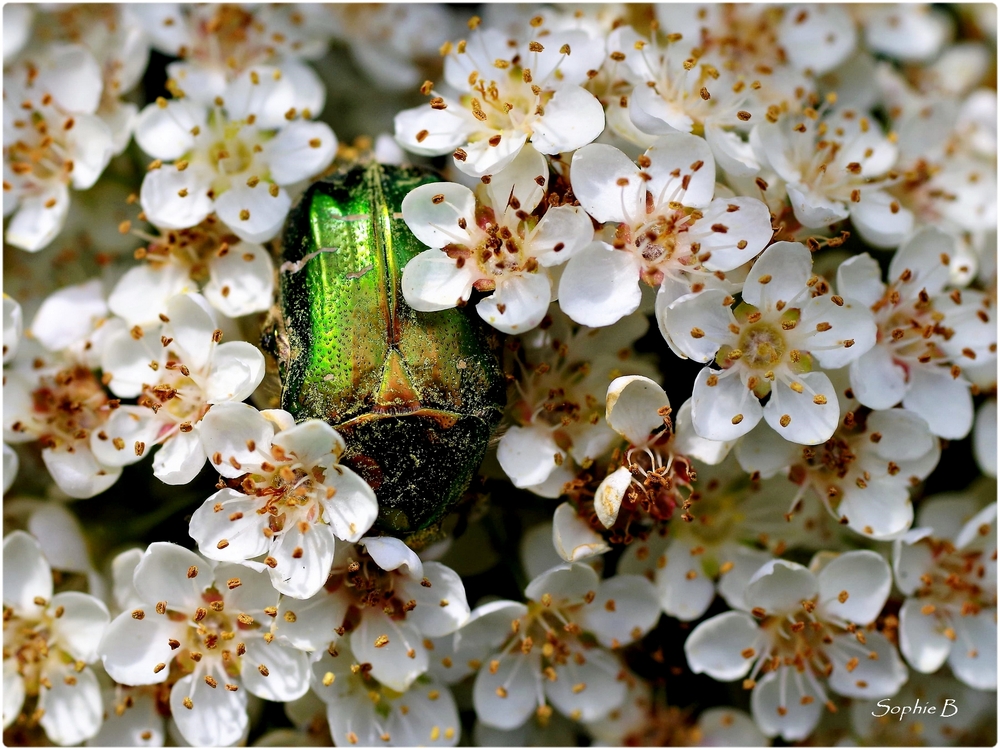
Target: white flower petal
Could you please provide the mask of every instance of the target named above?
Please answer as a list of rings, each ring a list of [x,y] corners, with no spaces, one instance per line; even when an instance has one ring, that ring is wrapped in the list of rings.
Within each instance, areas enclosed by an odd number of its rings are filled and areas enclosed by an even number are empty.
[[[973,435],[973,449],[976,461],[982,472],[988,476],[996,478],[997,474],[997,402],[993,400],[988,400],[981,405],[976,414],[975,429]]]
[[[528,140],[528,134],[522,130],[504,130],[484,129],[478,138],[467,143],[464,147],[466,159],[455,159],[454,163],[459,170],[470,177],[479,177],[504,171],[515,161]],[[495,146],[489,141],[498,136],[501,141]]]
[[[260,501],[231,489],[225,488],[210,496],[191,516],[189,532],[203,555],[212,559],[224,562],[237,562],[254,558],[266,553],[270,545],[268,538],[264,536],[263,530],[267,523],[266,518],[257,512],[261,505]],[[224,539],[226,543],[220,544]]]
[[[526,599],[539,602],[546,593],[556,599],[566,599],[583,598],[588,592],[596,590],[599,584],[598,576],[593,567],[584,563],[573,563],[563,565],[545,572],[531,581],[524,591]]]
[[[112,621],[106,630],[99,647],[105,670],[115,681],[128,685],[144,685],[162,683],[169,677],[169,669],[153,670],[159,664],[169,664],[174,657],[174,652],[168,641],[172,639],[181,640],[187,631],[186,623],[172,622],[165,617],[157,614],[150,608],[142,620],[133,617],[130,610],[123,612]]]
[[[568,261],[571,257],[593,241],[594,231],[590,217],[579,206],[556,206],[548,209],[530,236],[531,251],[541,265],[547,267],[558,265]]]
[[[158,323],[158,315],[166,312],[167,301],[174,295],[196,290],[196,285],[192,282],[186,269],[177,264],[171,263],[159,265],[143,263],[128,270],[117,283],[108,298],[108,306],[113,313],[125,319],[129,326]],[[211,261],[210,268],[215,264]]]
[[[285,125],[265,147],[271,180],[280,185],[289,185],[322,173],[329,167],[336,153],[338,141],[330,126],[323,122],[296,120]]]
[[[38,707],[43,713],[39,722],[50,740],[57,745],[77,745],[97,734],[102,723],[104,710],[100,687],[96,677],[89,667],[77,672],[72,665],[51,661],[46,675],[52,687],[41,686],[39,692]]]
[[[213,211],[214,205],[208,194],[212,175],[194,165],[182,171],[169,164],[146,173],[140,191],[140,202],[148,221],[163,229],[181,229],[196,226]]]
[[[86,443],[77,443],[71,452],[64,450],[45,448],[42,453],[43,462],[59,488],[71,497],[80,499],[92,497],[110,488],[117,480],[121,473],[121,468],[104,466],[98,462]]]
[[[857,41],[855,26],[849,15],[839,6],[812,5],[804,6],[795,5],[784,7],[785,14],[779,30],[779,39],[782,46],[787,51],[791,65],[801,70],[811,70],[816,76],[827,72],[846,60],[854,49]]]
[[[476,677],[473,688],[473,701],[478,719],[486,725],[500,729],[513,729],[523,724],[538,707],[542,685],[538,651],[526,655],[516,649],[512,652],[498,657],[499,665],[495,672],[489,669],[480,669]]]
[[[182,485],[190,483],[204,466],[206,458],[200,436],[198,429],[189,433],[177,433],[155,454],[153,462],[154,474],[160,481],[170,485]]]
[[[650,166],[644,170],[652,178],[644,184],[653,197],[654,205],[662,210],[672,201],[694,208],[706,208],[711,202],[714,194],[716,173],[714,157],[710,148],[702,138],[684,132],[666,135],[656,140],[645,154],[650,160]]]
[[[561,558],[568,562],[575,562],[607,552],[611,548],[598,533],[594,531],[584,519],[580,517],[573,506],[568,503],[562,503],[553,514],[552,543]]]
[[[424,580],[418,581],[404,577],[397,580],[397,587],[405,601],[415,601],[417,606],[407,614],[407,621],[412,623],[423,635],[431,637],[440,637],[454,632],[469,619],[470,610],[461,578],[451,568],[436,562],[424,562]],[[430,585],[425,585],[424,581],[428,581]]]
[[[698,234],[702,254],[709,253],[710,257],[704,261],[705,267],[711,270],[730,271],[753,259],[770,241],[773,233],[769,209],[764,203],[754,198],[742,197],[714,199],[691,231]],[[710,232],[706,232],[703,228],[713,227]]]
[[[360,540],[360,544],[364,545],[368,553],[379,567],[387,571],[399,570],[410,577],[418,580],[423,577],[423,565],[416,553],[400,540],[390,536],[369,536]]]
[[[862,253],[846,260],[837,268],[836,286],[839,293],[843,296],[849,297],[870,307],[880,300],[885,290],[885,285],[881,282],[882,274],[879,264],[867,253]]]
[[[608,387],[606,402],[607,423],[634,446],[644,445],[650,441],[654,431],[662,430],[664,423],[661,411],[670,407],[669,399],[663,389],[653,381],[643,376],[625,376],[614,379]]]
[[[269,252],[260,245],[240,242],[235,245],[221,258],[215,253],[208,262],[210,279],[203,289],[203,293],[212,306],[228,317],[237,317],[269,309],[272,300],[274,283],[274,268]]]
[[[110,622],[110,618],[107,608],[103,602],[88,594],[72,591],[66,591],[55,595],[52,599],[49,608],[54,614],[57,610],[63,610],[62,615],[54,619],[53,632],[63,650],[75,659],[90,663],[97,660],[99,656],[99,645],[105,630]]]
[[[711,604],[715,596],[715,585],[711,578],[706,574],[699,556],[691,554],[692,544],[685,540],[673,540],[666,549],[666,565],[657,569],[655,581],[658,600],[665,613],[682,621],[688,622],[700,618]]]
[[[882,190],[862,190],[860,202],[851,204],[849,211],[852,223],[860,236],[866,243],[878,248],[890,249],[897,247],[904,238],[912,232],[915,220],[913,213],[909,209],[900,206],[895,197]]]
[[[553,705],[563,714],[571,716],[579,715],[581,721],[597,721],[621,705],[626,697],[627,686],[618,676],[622,668],[621,662],[610,653],[602,649],[591,649],[586,654],[585,661],[581,664],[571,657],[557,668],[558,679],[554,681],[546,680],[544,684],[545,693]]]
[[[737,371],[715,371],[709,368],[703,368],[696,378],[692,398],[692,422],[695,432],[702,438],[720,441],[732,441],[746,434],[759,423],[764,412],[756,396],[742,383]],[[711,377],[717,379],[716,385],[709,385]]]
[[[331,479],[331,470],[327,471],[327,484],[335,489],[336,493],[332,499],[323,501],[325,511],[324,516],[331,525],[334,533],[338,539],[356,543],[371,527],[377,517],[378,509],[377,500],[373,490],[362,478],[346,467],[339,467],[339,471],[334,474],[335,479]]]
[[[828,376],[822,372],[811,372],[792,377],[803,386],[802,392],[794,391],[788,383],[778,382],[772,387],[771,398],[763,410],[765,420],[779,434],[787,440],[804,445],[815,445],[826,442],[833,434],[840,420],[840,410],[836,392]]]
[[[903,400],[903,406],[919,415],[928,423],[932,433],[946,439],[960,439],[966,436],[972,427],[973,417],[973,406],[969,383],[963,378],[954,378],[946,368],[928,367],[921,366],[910,369],[910,386]]]
[[[645,184],[639,176],[639,169],[627,156],[615,147],[604,144],[591,144],[576,151],[571,162],[571,175],[573,190],[582,207],[599,222],[623,222],[631,225],[641,220],[645,214]],[[626,180],[628,184],[620,185],[621,180]]]
[[[317,594],[305,600],[283,596],[279,604],[277,617],[275,621],[277,638],[295,648],[305,651],[321,651],[331,644],[337,642],[340,637],[336,630],[342,626],[351,601],[350,597],[340,592],[330,593],[324,589]],[[294,616],[288,617],[289,611]]]
[[[449,689],[432,678],[411,687],[400,702],[394,705],[389,717],[387,733],[395,747],[414,746],[451,747],[457,744],[461,735],[461,728],[457,706]],[[404,713],[402,705],[410,709]]]
[[[880,555],[869,550],[857,550],[841,554],[825,566],[818,574],[820,607],[827,616],[835,617],[862,626],[872,623],[882,610],[892,585],[892,576],[888,564]]]
[[[828,679],[831,690],[843,695],[856,698],[869,699],[895,695],[908,678],[908,672],[894,645],[888,641],[882,633],[875,631],[866,634],[865,650],[877,654],[877,659],[862,658],[855,669],[848,671],[846,664],[856,651],[853,645],[857,643],[854,634],[846,633],[834,636],[834,645],[828,652],[834,668]]]
[[[501,437],[497,451],[497,457],[501,466],[516,488],[527,488],[544,482],[557,467],[556,460],[564,460],[565,452],[556,444],[551,432],[543,425],[526,427],[512,426]]]
[[[20,714],[24,701],[26,693],[24,681],[17,669],[17,665],[14,659],[6,659],[3,663],[3,726],[5,730],[13,724]]]
[[[801,243],[780,241],[769,246],[757,259],[751,268],[743,289],[743,300],[749,304],[763,310],[774,310],[779,301],[789,303],[804,290],[812,269],[812,257],[807,247]]]
[[[394,132],[396,141],[409,152],[426,155],[442,155],[453,151],[467,142],[469,135],[475,131],[477,123],[465,114],[464,108],[455,99],[445,99],[446,109],[434,109],[425,104],[417,107],[401,111],[394,117]]]
[[[664,308],[659,308],[661,327],[668,331],[671,343],[681,353],[697,362],[709,362],[714,359],[721,345],[734,339],[728,326],[736,322],[727,302],[731,297],[725,290],[709,289],[696,294],[686,294]]]
[[[202,420],[198,430],[206,455],[213,457],[213,464],[220,473],[229,478],[241,477],[246,472],[248,467],[259,466],[266,458],[262,451],[270,447],[274,432],[274,425],[253,407],[247,404],[232,402],[215,404]],[[232,465],[232,458],[236,461],[237,466]],[[216,453],[220,460],[215,462]]]
[[[690,132],[694,123],[692,119],[676,101],[665,99],[655,88],[643,85],[636,85],[628,99],[628,114],[632,124],[640,131],[652,135],[685,134]]]
[[[183,738],[193,746],[223,746],[235,744],[242,738],[248,724],[247,709],[247,691],[235,680],[220,670],[213,670],[215,679],[219,686],[215,688],[210,687],[200,675],[190,674],[180,679],[172,688],[170,694],[171,713]],[[235,682],[239,688],[236,692],[226,689],[222,685]],[[188,709],[184,704],[185,697],[190,699],[193,708]]]
[[[536,272],[527,272],[498,281],[495,292],[477,303],[476,310],[480,317],[493,327],[505,333],[512,334],[523,333],[536,327],[547,314],[549,304],[552,300],[552,282],[548,274],[543,269]]]
[[[763,608],[768,615],[776,615],[796,612],[800,609],[802,600],[810,600],[819,592],[819,586],[816,576],[806,568],[801,565],[780,559],[767,562],[756,572],[748,583],[745,596],[748,606]]]
[[[645,576],[620,574],[602,581],[593,600],[581,608],[578,622],[586,630],[594,634],[602,645],[612,649],[629,644],[649,632],[659,620],[660,612],[653,585]]]
[[[223,343],[216,347],[204,389],[205,400],[212,405],[225,401],[242,401],[250,396],[263,379],[265,372],[265,361],[262,353],[257,347],[247,342],[236,341]]]
[[[126,691],[128,708],[119,716],[117,710],[108,710],[98,733],[88,741],[88,745],[94,747],[163,747],[165,739],[165,720],[159,713],[155,697],[151,692],[140,690]],[[103,690],[103,700],[107,707],[120,705],[115,690]]]
[[[924,603],[919,598],[911,597],[904,602],[899,612],[899,643],[901,652],[910,666],[919,672],[930,674],[937,671],[946,661],[953,647],[952,642],[944,633],[945,625],[936,612],[922,613]]]
[[[623,466],[617,469],[603,480],[595,492],[594,508],[601,523],[608,529],[616,522],[622,500],[632,481],[632,475],[629,469]]]
[[[3,603],[20,615],[32,619],[40,615],[41,609],[34,601],[37,596],[47,601],[52,598],[53,584],[51,567],[43,555],[41,547],[35,538],[23,531],[18,530],[10,533],[3,540]]]
[[[150,602],[166,601],[169,608],[192,613],[202,602],[201,592],[212,585],[212,577],[215,565],[193,552],[173,543],[159,542],[150,545],[134,571],[135,589]],[[194,575],[188,577],[194,567]]]
[[[246,638],[246,653],[242,660],[241,679],[244,687],[254,695],[272,701],[285,702],[297,699],[309,690],[309,657],[305,652],[289,647],[277,640],[267,643],[262,637]],[[259,669],[259,665],[266,667],[267,676]]]
[[[599,100],[592,94],[578,85],[562,84],[556,90],[554,94],[544,106],[544,114],[534,122],[531,137],[532,144],[539,151],[546,154],[553,154],[572,151],[590,143],[601,134],[605,125],[604,109]]]
[[[286,595],[302,599],[315,595],[327,581],[333,562],[336,542],[332,529],[328,524],[315,523],[306,526],[304,533],[297,523],[287,524],[271,547],[271,554],[278,563],[268,571],[275,589]]]
[[[798,682],[790,673],[793,667],[781,666],[777,672],[770,672],[758,682],[751,695],[752,712],[757,725],[765,735],[771,737],[778,735],[790,742],[802,740],[808,737],[819,722],[824,704],[814,696],[812,702],[802,703],[803,694],[799,686],[806,681]]]
[[[261,243],[272,239],[280,230],[291,207],[291,198],[283,188],[279,188],[276,194],[272,194],[268,186],[262,182],[253,189],[244,183],[237,183],[215,200],[214,207],[219,218],[223,221],[244,241],[255,243]]]
[[[148,455],[157,440],[162,423],[150,409],[144,407],[122,406],[115,410],[100,430],[90,434],[90,447],[96,460],[104,466],[120,467],[134,463]],[[122,442],[121,450],[114,444],[119,438]]]
[[[54,240],[64,226],[69,209],[70,201],[67,187],[62,182],[46,184],[44,190],[38,194],[23,197],[15,213],[8,223],[5,238],[9,244],[30,252],[35,252],[45,247]]]
[[[881,345],[876,345],[859,358],[851,363],[849,371],[852,390],[856,399],[864,405],[874,409],[888,409],[902,401],[907,392],[906,371],[904,367],[896,362],[889,347]]]
[[[591,327],[609,326],[638,309],[641,299],[638,261],[631,253],[615,251],[607,243],[593,242],[573,257],[565,267],[559,286],[560,308],[576,322]]]
[[[404,268],[401,283],[403,294],[408,305],[418,312],[433,312],[453,308],[469,299],[476,276],[471,267],[458,268],[455,260],[449,257],[441,250],[432,249],[424,252],[411,259]]]
[[[154,158],[166,161],[173,161],[179,159],[194,148],[195,141],[192,131],[195,127],[202,128],[206,126],[206,113],[204,108],[186,99],[167,100],[165,108],[156,103],[146,106],[139,114],[135,128],[135,139],[140,148]]]
[[[953,673],[964,683],[978,690],[995,690],[997,686],[997,668],[996,664],[997,644],[996,610],[984,610],[976,615],[955,618],[954,623],[958,638],[956,643],[953,647],[948,661]]]
[[[730,611],[713,617],[699,624],[685,640],[684,649],[690,669],[697,674],[704,673],[719,681],[731,681],[741,678],[749,671],[752,661],[742,655],[746,649],[756,647],[761,634],[756,622],[746,612]]]
[[[848,208],[841,202],[830,199],[824,195],[796,183],[788,183],[786,189],[795,217],[805,228],[818,228],[825,227],[848,218],[850,212]]]
[[[384,685],[401,692],[406,691],[416,679],[427,670],[429,658],[427,650],[423,646],[421,632],[408,620],[395,621],[380,611],[368,609],[364,613],[356,630],[351,634],[351,647],[358,660],[372,664],[371,675]],[[408,654],[411,650],[415,655],[411,658]],[[389,640],[383,642],[383,635]],[[375,646],[376,642],[384,645]]]

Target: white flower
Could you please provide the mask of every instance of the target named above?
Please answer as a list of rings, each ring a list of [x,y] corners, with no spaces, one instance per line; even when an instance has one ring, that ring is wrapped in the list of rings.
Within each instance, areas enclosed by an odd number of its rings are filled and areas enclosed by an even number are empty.
[[[211,405],[231,401],[238,402],[247,399],[264,377],[264,359],[257,347],[245,342],[219,343],[221,332],[205,299],[196,293],[172,297],[166,305],[166,322],[146,330],[138,326],[112,336],[105,347],[102,366],[112,392],[123,398],[140,397],[138,406],[119,406],[102,430],[90,435],[90,448],[106,465],[119,467],[139,461],[157,445],[162,446],[154,458],[154,475],[168,484],[184,484],[192,480],[204,464],[207,455],[200,439],[199,423]]]
[[[265,310],[272,304],[274,281],[274,266],[269,252],[260,244],[242,241],[214,216],[210,216],[195,227],[177,230],[162,230],[158,236],[151,237],[148,245],[135,253],[141,262],[123,275],[109,295],[108,304],[111,311],[125,319],[129,326],[155,323],[159,314],[165,314],[168,300],[174,295],[199,290],[216,310],[229,317],[237,317]]]
[[[4,293],[3,298],[3,333],[2,337],[3,351],[3,365],[7,364],[13,360],[17,353],[23,331],[23,315],[20,304],[13,298]]]
[[[436,641],[435,648],[452,655],[448,681],[457,680],[478,669],[472,695],[478,718],[485,725],[501,729],[518,728],[534,714],[544,716],[551,712],[546,700],[561,713],[576,720],[596,721],[625,701],[626,684],[618,678],[622,668],[618,659],[607,649],[621,647],[641,637],[655,625],[659,612],[653,601],[652,585],[640,576],[619,575],[601,582],[593,569],[582,562],[558,566],[535,578],[525,590],[528,605],[506,600],[493,601],[474,610],[467,624],[449,639]],[[600,645],[579,636],[583,633],[591,633]]]
[[[973,434],[973,448],[977,464],[982,472],[988,476],[997,478],[997,426],[998,418],[996,398],[988,400],[981,405],[976,414],[975,428]]]
[[[326,170],[336,153],[337,139],[327,123],[308,121],[303,103],[293,84],[278,68],[259,66],[246,71],[226,86],[224,93],[211,108],[188,98],[166,100],[162,98],[142,109],[134,137],[141,148],[156,159],[142,183],[139,200],[149,221],[165,229],[193,228],[213,212],[242,240],[253,243],[267,241],[278,233],[292,204],[286,188]]]
[[[884,409],[900,403],[922,417],[935,435],[956,440],[967,435],[973,424],[973,407],[969,381],[962,374],[959,362],[995,362],[996,329],[995,311],[989,297],[973,290],[944,291],[949,279],[949,259],[954,246],[951,236],[930,227],[911,237],[892,258],[888,270],[889,285],[882,284],[879,266],[867,253],[846,260],[837,271],[838,291],[872,307],[878,328],[877,344],[850,364],[851,388],[859,402],[874,409]]]
[[[642,376],[625,376],[614,379],[608,388],[606,398],[606,415],[609,426],[628,442],[628,448],[623,458],[623,465],[604,479],[595,492],[594,509],[600,522],[608,529],[616,523],[623,502],[627,498],[632,511],[637,505],[656,521],[668,520],[676,507],[681,504],[680,490],[690,486],[692,472],[690,458],[699,458],[709,463],[719,463],[728,452],[730,445],[700,438],[691,428],[690,399],[680,408],[675,425],[672,419],[669,399],[663,389],[653,381]]]
[[[861,12],[865,43],[874,52],[890,56],[902,62],[926,62],[937,56],[951,32],[949,17],[939,9],[923,5],[895,5],[856,7]]]
[[[755,198],[713,198],[715,187],[715,161],[705,140],[685,133],[663,136],[639,158],[639,167],[615,147],[596,143],[576,151],[571,166],[572,187],[582,206],[597,222],[612,224],[605,230],[613,233],[612,244],[594,243],[570,260],[559,284],[560,307],[577,322],[591,326],[609,325],[638,307],[640,299],[639,279],[654,287],[659,286],[667,301],[657,304],[657,316],[663,329],[667,306],[682,295],[708,287],[736,288],[715,277],[717,272],[730,271],[754,259],[770,240],[772,232],[768,208]]]
[[[93,279],[84,283],[61,288],[45,298],[35,315],[30,326],[31,336],[48,351],[60,355],[62,359],[79,363],[91,369],[99,369],[103,351],[110,336],[123,329],[119,321],[110,320],[108,307],[100,280]]]
[[[423,675],[407,688],[402,690],[385,685],[376,679],[366,663],[352,652],[349,644],[356,636],[338,641],[336,647],[326,651],[312,664],[312,688],[324,702],[332,738],[338,745],[381,746],[390,747],[435,746],[454,747],[458,742],[461,732],[457,706],[449,688],[429,675]]]
[[[408,304],[418,311],[429,312],[452,308],[467,301],[474,289],[493,292],[478,303],[476,310],[486,322],[505,333],[518,333],[532,329],[540,323],[554,297],[555,288],[549,268],[566,262],[593,239],[593,227],[585,213],[573,205],[549,207],[540,219],[533,215],[546,193],[549,171],[545,158],[531,147],[522,149],[502,173],[494,175],[479,197],[463,185],[452,183],[433,183],[419,186],[406,195],[402,203],[403,219],[417,238],[431,248],[412,259],[403,270],[402,290]]]
[[[822,228],[850,217],[853,226],[867,243],[882,248],[895,248],[914,227],[914,215],[883,188],[898,158],[898,148],[882,130],[877,120],[851,109],[838,110],[821,115],[809,108],[802,116],[779,116],[757,124],[751,134],[751,142],[761,161],[769,165],[784,182],[796,220],[806,228]]]
[[[18,443],[38,441],[42,444],[42,458],[53,479],[62,491],[73,498],[88,498],[107,490],[121,475],[121,467],[105,463],[90,449],[91,436],[104,428],[112,411],[113,405],[97,376],[88,368],[65,357],[56,356],[44,359],[37,356],[38,368],[23,365],[5,368],[3,422],[5,443]]]
[[[457,29],[457,19],[448,6],[432,4],[389,4],[378,6],[360,6],[349,4],[310,4],[302,7],[308,23],[324,23],[333,37],[349,46],[353,59],[379,87],[393,91],[405,91],[419,86],[422,81],[423,63],[439,56],[439,50]]]
[[[667,23],[667,44],[661,45],[655,33],[650,39],[640,35],[630,26],[619,26],[608,36],[608,48],[612,61],[623,63],[623,72],[634,86],[620,100],[620,108],[627,107],[627,122],[616,116],[614,102],[610,106],[609,119],[614,130],[620,135],[643,146],[651,146],[659,135],[700,132],[722,168],[727,172],[738,175],[753,175],[759,171],[760,164],[752,149],[739,132],[760,108],[751,96],[755,94],[742,72],[733,73],[734,66],[725,64],[724,58],[701,50],[696,56],[691,50],[700,46],[697,35],[686,37]],[[761,78],[769,84],[773,70],[765,65],[766,74],[755,72],[753,77],[757,90],[762,86]]]
[[[403,111],[395,117],[395,137],[406,150],[422,155],[439,155],[453,152],[457,168],[474,178],[500,172],[515,159],[524,144],[530,142],[540,153],[555,154],[571,151],[593,141],[604,130],[604,112],[599,100],[581,86],[590,71],[599,69],[604,58],[604,39],[590,37],[586,32],[568,29],[537,29],[532,40],[522,45],[495,29],[474,30],[467,41],[461,41],[447,52],[444,71],[447,84],[459,94],[458,98],[427,91],[433,97],[428,105]]]
[[[4,155],[4,217],[10,216],[5,235],[6,242],[32,252],[45,248],[62,229],[69,209],[69,186],[79,189],[89,188],[96,182],[111,158],[113,150],[112,134],[107,125],[95,114],[102,92],[101,71],[94,57],[83,46],[58,44],[45,48],[38,57],[21,61],[19,68],[4,75],[5,116],[3,131]]]
[[[166,739],[166,718],[161,714],[158,699],[158,686],[128,687],[116,684],[113,688],[106,688],[102,691],[105,708],[105,716],[99,732],[85,743],[91,747],[163,747]]]
[[[53,594],[52,571],[36,540],[25,532],[15,531],[4,538],[3,553],[4,657],[3,722],[5,730],[17,721],[26,697],[37,696],[41,717],[39,721],[50,741],[59,745],[75,745],[95,735],[101,726],[103,711],[101,692],[96,676],[88,665],[98,659],[98,645],[110,619],[106,606],[91,595],[72,591]]]
[[[855,532],[874,539],[888,540],[897,538],[909,529],[913,521],[913,510],[909,490],[933,471],[941,455],[940,444],[921,417],[905,408],[867,412],[862,409],[851,409],[832,437],[822,445],[806,448],[785,441],[761,424],[739,441],[735,453],[745,471],[768,477],[785,470],[789,480],[799,487],[787,511],[794,514],[801,499],[809,492],[820,500],[832,516]]]
[[[305,653],[275,640],[271,628],[279,595],[272,587],[267,575],[238,565],[216,564],[172,543],[153,543],[142,556],[132,574],[133,596],[143,602],[130,611],[123,611],[110,624],[100,645],[100,653],[109,676],[124,685],[149,685],[170,682],[170,711],[184,739],[194,745],[228,745],[239,740],[248,724],[246,690],[267,700],[286,701],[300,697],[308,688],[309,659]],[[129,571],[127,564],[119,569],[126,577]],[[127,581],[116,581],[116,585],[127,586]]]
[[[615,432],[605,422],[602,405],[608,383],[619,373],[642,373],[655,378],[657,369],[644,357],[628,356],[631,346],[648,331],[648,322],[643,315],[629,316],[614,326],[598,329],[573,326],[565,315],[553,304],[549,318],[538,328],[520,338],[517,363],[521,375],[517,384],[517,397],[508,407],[513,424],[502,434],[497,450],[497,457],[502,467],[516,487],[526,488],[544,497],[559,497],[566,482],[576,477],[577,467],[586,470],[611,450],[616,440]]]
[[[284,594],[303,599],[314,596],[326,582],[334,557],[336,540],[357,542],[374,522],[378,509],[374,492],[358,475],[338,462],[346,446],[340,435],[324,421],[314,419],[295,424],[291,415],[283,411],[258,412],[254,407],[240,403],[216,404],[202,420],[199,432],[204,449],[221,475],[233,481],[231,488],[222,489],[207,499],[191,518],[190,532],[203,556],[223,562],[242,562],[263,557],[274,588]]]
[[[934,673],[947,661],[956,677],[977,690],[995,690],[997,685],[996,650],[997,635],[996,502],[979,511],[971,498],[951,496],[928,500],[921,509],[916,528],[893,545],[893,563],[897,584],[906,597],[899,613],[899,634],[900,648],[908,663],[919,672]]]
[[[833,433],[840,419],[839,401],[829,377],[815,367],[839,368],[857,359],[875,344],[875,325],[870,312],[863,305],[837,295],[819,295],[814,291],[815,277],[810,277],[812,259],[807,248],[800,243],[778,242],[770,246],[753,265],[742,290],[742,304],[732,311],[733,298],[720,289],[684,296],[670,307],[670,334],[675,345],[689,357],[700,362],[716,361],[722,369],[703,368],[696,379],[692,399],[692,420],[697,435],[713,440],[733,440],[749,432],[762,418],[788,441],[809,445],[824,443]],[[770,393],[770,400],[763,408],[757,400]]]
[[[784,13],[780,27],[778,41],[794,67],[820,75],[837,67],[851,55],[857,43],[857,34],[853,21],[844,9],[835,4],[784,5]]]
[[[684,644],[690,669],[722,681],[732,681],[750,674],[743,687],[752,688],[751,703],[754,719],[765,735],[793,741],[807,738],[818,723],[823,705],[833,706],[821,682],[824,678],[833,692],[855,698],[892,697],[907,679],[907,671],[892,643],[878,631],[866,628],[880,613],[891,588],[892,576],[887,563],[878,554],[864,550],[844,553],[827,561],[822,555],[815,557],[810,569],[779,559],[767,563],[753,575],[746,587],[744,611],[729,611],[698,624]]]
[[[403,693],[428,670],[431,639],[451,634],[469,619],[469,608],[461,578],[447,566],[432,561],[424,562],[400,540],[390,537],[364,537],[358,547],[348,544],[338,545],[327,584],[305,601],[284,596],[279,604],[275,632],[279,640],[302,649],[316,652],[339,645],[347,627],[351,627],[351,650],[370,672],[370,676],[387,688]]]
[[[325,103],[325,89],[317,74],[304,61],[320,57],[326,50],[330,32],[326,25],[315,23],[301,7],[290,5],[262,6],[255,8],[224,4],[198,6],[178,3],[156,3],[133,6],[132,12],[139,17],[154,46],[165,54],[183,58],[168,65],[167,72],[175,86],[199,102],[210,106],[215,97],[224,95],[227,85],[254,67],[262,65],[277,65],[285,78],[290,80],[303,107],[318,115]]]

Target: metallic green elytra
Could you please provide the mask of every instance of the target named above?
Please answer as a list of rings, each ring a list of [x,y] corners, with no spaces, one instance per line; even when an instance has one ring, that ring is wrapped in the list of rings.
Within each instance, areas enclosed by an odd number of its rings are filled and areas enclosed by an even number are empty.
[[[454,506],[479,466],[506,404],[505,382],[498,356],[499,341],[470,310],[456,309],[432,313],[415,312],[404,301],[399,283],[405,263],[426,249],[411,233],[400,216],[402,198],[413,188],[440,179],[426,170],[382,165],[373,162],[311,185],[290,215],[283,238],[277,345],[282,388],[281,405],[298,419],[324,418],[343,435],[348,446],[342,462],[358,472],[374,489],[380,505],[376,526],[391,533],[410,534],[430,527]]]

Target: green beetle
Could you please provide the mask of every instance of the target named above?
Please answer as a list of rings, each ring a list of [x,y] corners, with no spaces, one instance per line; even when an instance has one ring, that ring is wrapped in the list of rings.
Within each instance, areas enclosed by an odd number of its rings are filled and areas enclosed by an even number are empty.
[[[415,538],[415,532],[428,531],[451,509],[465,490],[483,458],[506,403],[506,386],[498,355],[499,341],[470,310],[457,309],[432,313],[417,313],[406,304],[400,289],[401,270],[411,258],[426,249],[411,233],[400,216],[401,201],[412,188],[440,179],[428,170],[381,165],[372,161],[312,185],[291,212],[283,235],[279,301],[275,323],[274,342],[282,384],[281,405],[299,420],[314,417],[326,420],[343,435],[348,446],[342,461],[363,476],[376,492],[379,503],[378,529]]]

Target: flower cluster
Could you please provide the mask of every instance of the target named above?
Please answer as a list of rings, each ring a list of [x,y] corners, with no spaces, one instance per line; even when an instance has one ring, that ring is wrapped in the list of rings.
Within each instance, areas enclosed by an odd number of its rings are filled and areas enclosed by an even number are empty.
[[[4,7],[3,589],[5,745],[688,746],[995,744],[997,671],[997,9],[990,5],[755,4],[509,5],[362,5],[125,4]],[[961,719],[927,713],[908,724],[876,707],[957,700]]]

